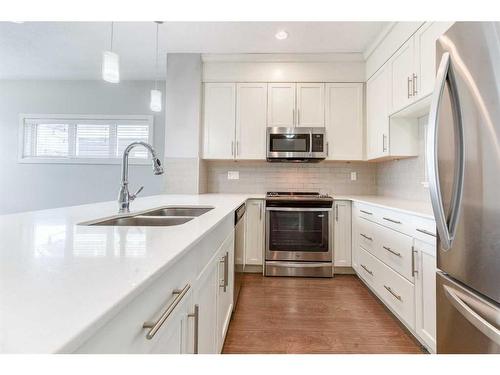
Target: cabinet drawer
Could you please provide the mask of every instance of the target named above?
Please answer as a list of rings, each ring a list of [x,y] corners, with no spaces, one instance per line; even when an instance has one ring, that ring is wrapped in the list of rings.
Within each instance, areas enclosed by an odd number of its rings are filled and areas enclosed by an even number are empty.
[[[379,281],[377,290],[383,300],[411,329],[415,329],[415,294],[414,285],[391,269],[391,268],[379,261]]]
[[[361,246],[358,249],[358,254],[359,268],[360,276],[371,286],[376,290],[380,276],[379,274],[380,268],[378,265],[379,261],[372,255]]]
[[[419,217],[415,217],[413,223],[413,231],[410,235],[414,237],[431,245],[436,245],[436,229],[435,220],[427,219]]]
[[[364,205],[359,203],[355,203],[354,206],[354,210],[353,214],[361,218],[366,218],[364,219],[375,221],[377,210],[375,207],[369,206]]]
[[[412,247],[413,241],[412,237],[377,224],[373,224],[376,229],[375,233],[376,243],[376,249],[375,254],[380,260],[407,279],[413,282],[412,267],[413,267],[412,252]]]
[[[375,224],[361,217],[358,222],[358,243],[366,250],[374,254],[375,246],[376,235],[374,229]]]
[[[176,290],[180,290],[191,284],[195,277],[196,271],[192,264],[196,262],[196,251],[193,251],[165,270],[161,276],[144,290],[118,313],[75,351],[81,353],[128,353],[132,354],[149,353],[174,353],[183,352],[185,343],[183,339],[188,307],[192,292],[189,288],[154,337],[149,340],[145,337],[150,329],[142,327],[145,321],[157,321],[162,314],[177,296],[172,293]]]

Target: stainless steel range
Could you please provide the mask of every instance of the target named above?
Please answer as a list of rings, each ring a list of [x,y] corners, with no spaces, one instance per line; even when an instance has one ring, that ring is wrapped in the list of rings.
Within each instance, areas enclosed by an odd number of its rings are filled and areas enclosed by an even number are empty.
[[[266,247],[265,276],[272,276],[333,277],[333,241],[331,227],[333,211],[333,198],[316,192],[269,192],[266,196]]]

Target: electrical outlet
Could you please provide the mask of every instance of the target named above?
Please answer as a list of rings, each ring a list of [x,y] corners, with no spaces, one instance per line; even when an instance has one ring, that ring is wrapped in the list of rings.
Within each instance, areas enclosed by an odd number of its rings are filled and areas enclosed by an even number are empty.
[[[227,178],[229,180],[239,180],[239,171],[228,171]]]
[[[351,172],[350,177],[351,181],[356,181],[357,179],[357,172],[353,171],[355,172]]]

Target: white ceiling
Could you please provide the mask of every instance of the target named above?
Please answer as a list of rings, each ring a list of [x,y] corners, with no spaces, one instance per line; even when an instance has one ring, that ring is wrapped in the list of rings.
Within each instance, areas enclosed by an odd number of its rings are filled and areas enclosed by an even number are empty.
[[[164,56],[166,52],[173,53],[208,53],[212,54],[277,53],[327,53],[364,52],[386,26],[388,22],[168,22],[160,26],[160,55]],[[100,22],[28,22],[19,24],[10,22],[0,22],[0,79],[99,79],[100,75],[102,50],[109,49],[110,37],[110,23]],[[156,25],[152,22],[117,22],[115,26],[114,50],[120,55],[121,79],[151,79],[155,77],[155,35]],[[274,33],[283,29],[289,32],[289,38],[281,41],[274,38]],[[164,57],[160,62],[160,66],[164,66]]]

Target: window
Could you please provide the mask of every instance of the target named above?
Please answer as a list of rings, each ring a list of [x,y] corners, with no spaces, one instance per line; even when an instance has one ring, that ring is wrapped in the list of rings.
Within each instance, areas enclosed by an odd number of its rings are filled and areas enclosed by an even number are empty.
[[[120,163],[124,149],[132,142],[141,141],[152,143],[153,137],[153,117],[148,115],[140,116],[45,115],[20,115],[20,140],[19,161],[29,163],[83,163],[106,164]],[[149,163],[147,150],[139,147],[133,149],[130,155],[130,163],[141,164]]]

